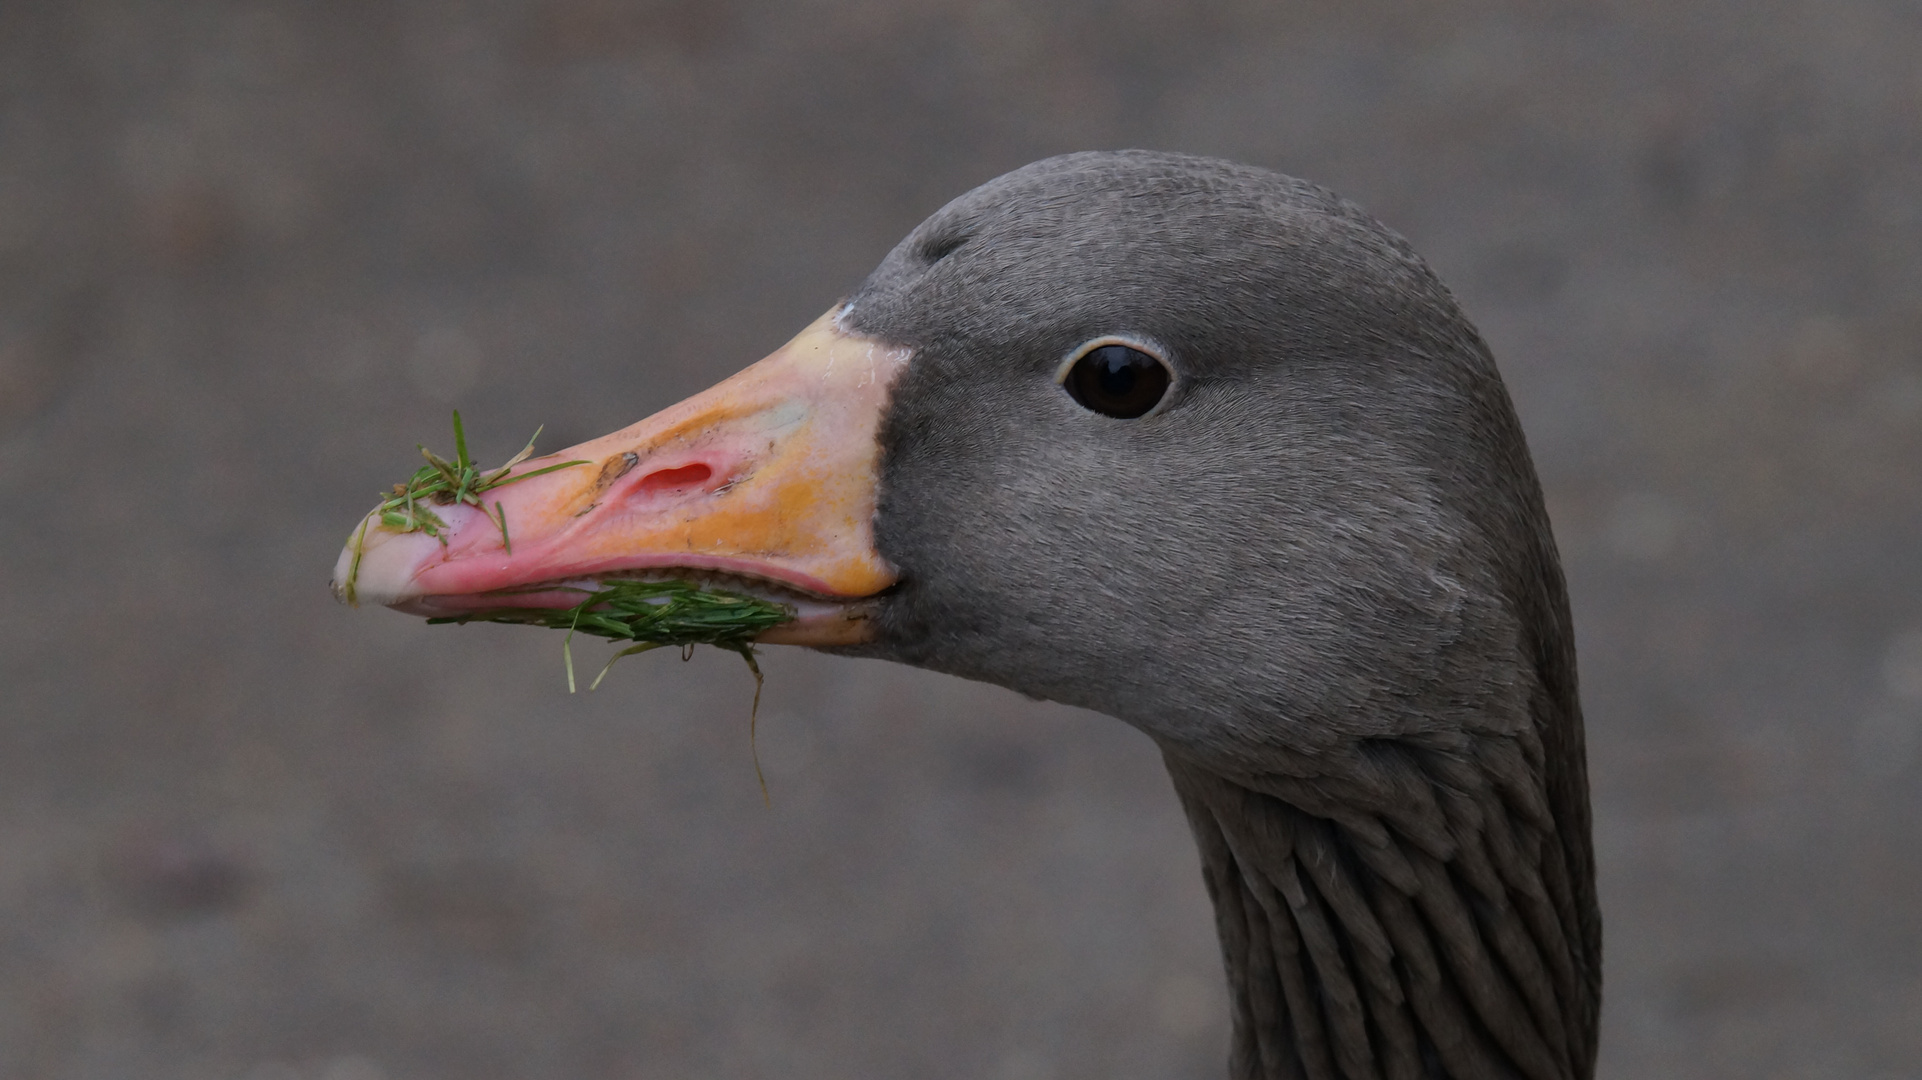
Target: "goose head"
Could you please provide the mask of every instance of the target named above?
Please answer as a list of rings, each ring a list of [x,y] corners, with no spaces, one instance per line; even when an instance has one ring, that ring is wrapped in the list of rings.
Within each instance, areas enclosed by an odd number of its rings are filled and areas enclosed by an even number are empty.
[[[1572,639],[1561,573],[1525,442],[1489,351],[1446,289],[1402,239],[1325,189],[1256,168],[1171,154],[1071,154],[1021,168],[956,199],[910,233],[855,291],[768,360],[660,415],[555,456],[588,462],[498,490],[513,547],[481,512],[453,506],[443,540],[364,529],[336,570],[363,598],[430,615],[502,605],[570,607],[576,594],[544,589],[628,574],[706,575],[789,602],[799,617],[763,639],[896,660],[1103,712],[1141,729],[1160,745],[1200,847],[1235,1008],[1235,1077],[1587,1077],[1593,1072],[1600,947]]]

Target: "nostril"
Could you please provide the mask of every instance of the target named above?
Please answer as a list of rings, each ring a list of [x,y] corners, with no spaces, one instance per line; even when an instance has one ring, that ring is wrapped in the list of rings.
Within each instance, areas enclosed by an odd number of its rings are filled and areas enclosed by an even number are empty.
[[[712,476],[712,469],[704,463],[696,463],[677,468],[660,470],[644,476],[635,488],[636,494],[650,494],[688,488],[702,484]]]

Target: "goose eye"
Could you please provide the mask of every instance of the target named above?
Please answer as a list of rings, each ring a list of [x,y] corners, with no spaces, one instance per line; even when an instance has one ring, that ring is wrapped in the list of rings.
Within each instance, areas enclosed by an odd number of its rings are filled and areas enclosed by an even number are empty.
[[[1162,361],[1140,350],[1121,344],[1106,344],[1090,350],[1075,361],[1063,379],[1064,387],[1077,403],[1088,409],[1114,418],[1127,419],[1137,418],[1152,410],[1165,394],[1171,382],[1171,373]]]

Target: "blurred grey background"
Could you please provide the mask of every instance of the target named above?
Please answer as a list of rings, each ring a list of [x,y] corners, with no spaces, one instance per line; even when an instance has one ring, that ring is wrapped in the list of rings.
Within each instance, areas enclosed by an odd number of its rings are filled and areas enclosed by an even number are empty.
[[[748,749],[749,675],[728,655],[628,660],[597,694],[565,695],[557,635],[500,627],[445,628],[333,605],[324,583],[348,527],[461,407],[482,459],[504,459],[541,422],[554,449],[634,421],[769,352],[858,281],[900,235],[951,196],[1027,160],[1076,148],[1143,146],[1231,156],[1329,183],[1407,234],[1455,287],[1502,361],[1538,458],[1571,578],[1580,636],[1607,936],[1604,1077],[1922,1078],[1922,10],[1911,0],[1512,2],[501,0],[477,2],[7,1],[0,33],[0,1077],[91,1080],[475,1080],[901,1077],[1048,1080],[1223,1076],[1225,1000],[1195,853],[1149,741],[1117,722],[910,670],[772,649],[758,739],[774,802],[763,807]]]

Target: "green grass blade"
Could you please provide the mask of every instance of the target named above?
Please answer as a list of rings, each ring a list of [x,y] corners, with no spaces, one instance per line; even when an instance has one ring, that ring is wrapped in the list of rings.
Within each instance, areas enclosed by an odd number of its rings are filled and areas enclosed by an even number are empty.
[[[343,592],[346,602],[353,607],[358,607],[357,584],[357,576],[364,552],[365,535],[368,525],[368,519],[364,517],[353,541],[353,554]]]
[[[544,424],[537,427],[536,431],[525,446],[505,464],[499,472],[503,474],[532,456],[538,437],[544,429]]]
[[[458,410],[452,410],[452,424],[456,447],[456,461],[459,468],[464,471],[471,465],[466,442],[462,421]]]
[[[583,458],[542,467],[532,471],[511,476],[491,484],[489,488],[503,486],[563,469],[591,463]]]
[[[610,658],[590,685],[590,692],[596,690],[602,681],[617,661],[625,657],[650,651],[664,647],[664,643],[650,642],[628,647],[617,652]]]
[[[445,484],[448,490],[453,489],[459,482],[459,473],[455,466],[432,452],[423,445],[419,447],[420,452],[439,475],[440,481]]]
[[[750,747],[752,761],[765,805],[771,809],[771,797],[758,756],[757,731],[758,709],[765,680],[750,646],[744,643],[733,649],[743,658],[755,679],[755,690],[750,715]]]
[[[575,628],[570,627],[567,635],[563,640],[563,651],[569,694],[576,693],[575,677],[570,645]],[[575,608],[575,623],[578,624],[580,609]]]

